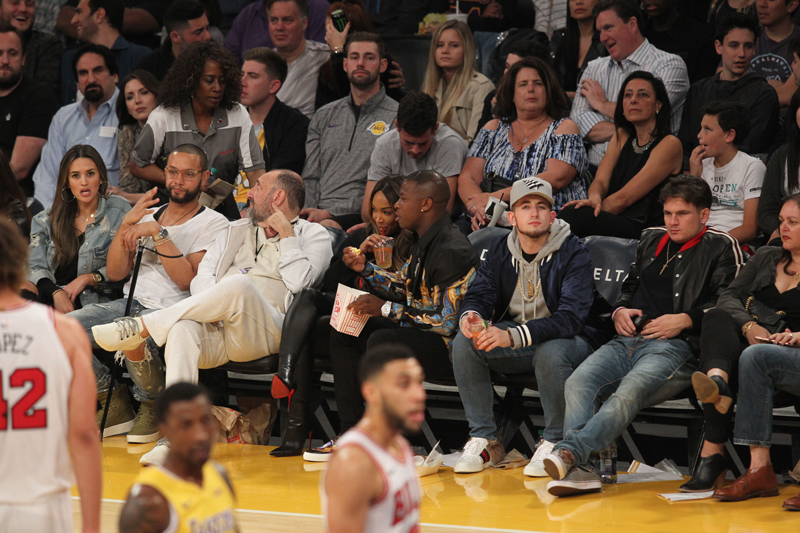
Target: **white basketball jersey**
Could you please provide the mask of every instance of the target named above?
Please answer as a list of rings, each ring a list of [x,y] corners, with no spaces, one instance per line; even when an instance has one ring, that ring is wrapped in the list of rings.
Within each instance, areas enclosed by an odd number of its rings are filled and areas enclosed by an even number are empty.
[[[401,436],[404,450],[404,459],[401,461],[375,441],[369,434],[358,427],[354,427],[347,431],[336,443],[338,450],[348,446],[357,446],[370,456],[384,481],[384,493],[370,505],[363,533],[419,533],[421,491],[411,450],[407,442]],[[323,514],[325,518],[325,529],[327,532],[327,498],[324,487],[325,479],[324,474],[321,479],[321,494]]]
[[[0,481],[0,503],[31,504],[44,497],[71,489],[72,471],[67,440],[68,422],[68,398],[72,376],[72,366],[56,332],[53,309],[42,305],[29,302],[0,312]]]

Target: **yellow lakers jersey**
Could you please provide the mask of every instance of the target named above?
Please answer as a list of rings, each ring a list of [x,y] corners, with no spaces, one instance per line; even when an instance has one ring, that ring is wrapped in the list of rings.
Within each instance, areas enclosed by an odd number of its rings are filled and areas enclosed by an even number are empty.
[[[153,466],[145,468],[137,479],[136,484],[150,486],[163,495],[170,505],[171,521],[167,531],[171,533],[203,533],[207,532],[222,533],[237,533],[237,529],[234,514],[235,499],[232,492],[220,472],[220,466],[208,461],[203,467],[203,487],[184,480],[160,466]]]

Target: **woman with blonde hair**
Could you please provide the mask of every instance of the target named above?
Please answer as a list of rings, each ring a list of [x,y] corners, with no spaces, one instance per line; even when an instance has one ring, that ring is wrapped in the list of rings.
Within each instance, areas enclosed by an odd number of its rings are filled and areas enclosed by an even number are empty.
[[[485,99],[494,88],[493,83],[485,76],[475,71],[474,66],[476,51],[472,35],[467,25],[461,22],[452,20],[438,26],[433,36],[425,78],[421,90],[434,98],[439,109],[439,121],[448,125],[469,143],[476,134]]]
[[[107,251],[125,215],[131,208],[129,201],[117,196],[107,196],[108,180],[106,166],[96,149],[88,145],[77,145],[68,150],[61,162],[53,206],[48,212],[41,212],[33,218],[29,251],[29,271],[26,297],[37,295],[40,302],[50,305],[62,313],[68,313],[87,304],[109,301],[112,297],[100,287],[107,279],[105,273]]]

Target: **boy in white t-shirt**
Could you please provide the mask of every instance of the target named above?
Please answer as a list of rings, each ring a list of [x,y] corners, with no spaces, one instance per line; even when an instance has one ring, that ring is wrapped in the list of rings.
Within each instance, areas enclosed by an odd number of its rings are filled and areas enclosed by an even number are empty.
[[[700,143],[693,151],[690,158],[690,173],[701,177],[712,187],[713,203],[707,226],[728,232],[743,245],[755,239],[758,231],[757,216],[758,204],[766,167],[761,161],[738,150],[738,146],[748,135],[750,128],[747,107],[740,103],[717,101],[704,106],[704,113],[698,138]]]

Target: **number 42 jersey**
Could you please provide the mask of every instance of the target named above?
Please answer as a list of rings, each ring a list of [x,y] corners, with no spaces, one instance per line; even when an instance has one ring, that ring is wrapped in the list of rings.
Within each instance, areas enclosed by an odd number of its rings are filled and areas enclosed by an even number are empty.
[[[29,302],[0,311],[0,480],[0,503],[30,504],[59,492],[69,490],[72,483],[72,471],[67,439],[68,425],[68,399],[72,376],[72,367],[55,329],[54,310],[43,305]]]

